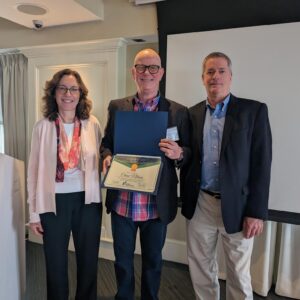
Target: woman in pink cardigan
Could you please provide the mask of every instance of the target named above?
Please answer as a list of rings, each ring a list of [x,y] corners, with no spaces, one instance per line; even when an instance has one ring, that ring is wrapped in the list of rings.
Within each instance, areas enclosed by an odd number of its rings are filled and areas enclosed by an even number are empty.
[[[101,228],[102,206],[100,195],[99,168],[99,148],[101,141],[101,130],[98,120],[90,114],[92,103],[87,97],[88,91],[79,74],[75,70],[65,69],[56,73],[51,80],[46,82],[43,111],[44,118],[36,123],[33,130],[28,169],[28,199],[30,214],[30,228],[34,233],[43,237],[47,279],[47,300],[67,300],[69,296],[68,283],[68,246],[71,232],[73,239],[76,253],[77,265],[77,281],[76,300],[97,300],[97,265]]]

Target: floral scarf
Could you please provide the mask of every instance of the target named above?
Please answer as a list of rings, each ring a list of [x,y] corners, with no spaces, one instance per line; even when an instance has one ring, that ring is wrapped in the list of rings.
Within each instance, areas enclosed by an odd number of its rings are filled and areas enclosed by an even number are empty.
[[[58,116],[55,121],[56,130],[57,136],[57,155],[56,178],[56,182],[64,182],[64,171],[70,169],[74,168],[78,166],[80,155],[80,144],[81,124],[80,120],[76,117],[75,117],[73,134],[72,141],[70,149],[68,149],[68,138],[65,131],[63,123],[61,119],[58,114]]]

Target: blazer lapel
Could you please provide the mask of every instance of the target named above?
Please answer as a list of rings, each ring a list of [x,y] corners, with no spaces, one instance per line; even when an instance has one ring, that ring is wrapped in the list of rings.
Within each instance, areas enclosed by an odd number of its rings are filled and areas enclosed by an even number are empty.
[[[206,111],[206,101],[202,101],[197,108],[196,114],[195,115],[200,117],[195,120],[196,127],[195,125],[196,134],[199,138],[199,152],[202,153],[203,139],[203,130],[205,121]]]
[[[228,143],[232,130],[234,123],[236,119],[236,116],[238,112],[238,106],[237,104],[238,100],[232,94],[230,97],[230,101],[229,101],[226,115],[223,133],[221,149],[221,155],[222,155]]]
[[[160,96],[160,99],[158,105],[158,111],[169,111],[170,104],[164,97]]]
[[[165,98],[161,96],[158,104],[158,111],[164,111],[169,112],[169,109],[170,105],[169,101],[165,99]],[[171,125],[170,122],[171,122],[170,118],[170,114],[168,112],[168,127],[172,126]]]
[[[134,107],[133,100],[135,96],[131,96],[127,98],[126,101],[122,102],[124,103],[124,106],[123,107],[124,111],[133,111]]]

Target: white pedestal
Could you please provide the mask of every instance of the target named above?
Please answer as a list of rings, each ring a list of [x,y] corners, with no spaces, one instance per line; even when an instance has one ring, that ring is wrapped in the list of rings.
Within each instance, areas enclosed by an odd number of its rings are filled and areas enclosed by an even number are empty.
[[[25,224],[24,211],[25,191],[24,168],[24,163],[6,155],[0,154],[0,239],[1,243],[0,250],[0,299],[11,300],[17,300],[24,299],[26,286],[25,277],[26,272],[25,263]]]

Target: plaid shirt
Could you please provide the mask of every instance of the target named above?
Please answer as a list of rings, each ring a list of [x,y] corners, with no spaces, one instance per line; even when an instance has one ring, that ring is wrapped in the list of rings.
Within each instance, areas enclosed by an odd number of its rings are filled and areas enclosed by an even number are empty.
[[[113,204],[113,210],[118,214],[122,216],[130,218],[134,221],[146,221],[146,220],[158,218],[157,205],[155,199],[151,195],[144,193],[136,192],[120,191],[118,198]],[[134,99],[134,112],[145,111],[150,111],[148,112],[156,111],[160,96],[159,95],[150,101],[149,101],[144,105],[136,96]]]

